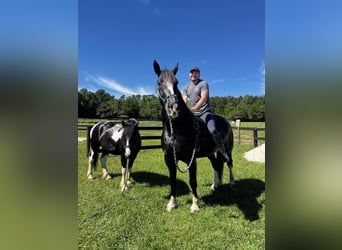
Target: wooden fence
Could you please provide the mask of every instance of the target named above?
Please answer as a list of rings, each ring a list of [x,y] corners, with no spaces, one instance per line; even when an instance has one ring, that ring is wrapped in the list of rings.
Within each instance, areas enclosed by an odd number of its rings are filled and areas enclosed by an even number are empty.
[[[141,135],[141,137],[142,141],[147,140],[158,140],[158,144],[148,145],[143,145],[141,149],[152,149],[161,148],[160,139],[161,141],[161,133],[163,128],[160,126],[139,126],[139,131],[160,131],[160,135]],[[253,127],[255,128],[247,127],[238,127],[232,126],[232,130],[237,130],[238,143],[239,145],[241,140],[240,136],[240,132],[244,130],[253,132],[253,144],[255,148],[259,145],[259,141],[264,141],[267,139],[264,137],[258,137],[258,131],[265,131],[265,128],[259,128]],[[99,121],[95,121],[87,120],[87,122],[78,121],[78,130],[86,130],[90,128],[93,125]]]

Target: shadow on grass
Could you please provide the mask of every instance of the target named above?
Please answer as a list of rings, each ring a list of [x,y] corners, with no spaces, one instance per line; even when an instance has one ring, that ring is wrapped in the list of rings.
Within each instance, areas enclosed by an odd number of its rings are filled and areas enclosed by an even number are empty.
[[[169,186],[170,188],[170,181],[168,176],[166,176],[154,173],[141,171],[139,172],[133,172],[131,175],[134,181],[138,183],[146,183],[150,186],[152,187],[159,186]],[[176,182],[177,192],[177,196],[186,195],[190,193],[190,190],[188,186],[184,181],[177,179]],[[164,197],[168,199],[169,199],[169,195]]]
[[[210,194],[202,197],[201,198],[205,204],[210,205],[217,205],[228,206],[236,204],[240,210],[244,213],[245,218],[250,221],[259,220],[259,211],[262,207],[262,205],[258,203],[257,199],[265,190],[265,183],[257,179],[243,179],[235,181],[235,184],[231,189],[230,184],[225,184],[221,186],[216,190]]]

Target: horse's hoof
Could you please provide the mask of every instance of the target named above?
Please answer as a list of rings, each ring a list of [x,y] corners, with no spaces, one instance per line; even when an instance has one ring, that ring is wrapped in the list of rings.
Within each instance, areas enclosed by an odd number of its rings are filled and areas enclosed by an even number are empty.
[[[190,208],[190,213],[196,213],[194,212],[199,211],[199,209],[198,205],[194,204],[192,204],[192,206]]]
[[[171,212],[174,208],[175,210],[176,205],[174,204],[168,204],[166,208],[166,211]]]
[[[176,208],[176,198],[173,196],[171,196],[166,208],[166,209],[168,212],[172,211],[172,209]]]
[[[89,175],[87,175],[88,180],[92,180],[95,179],[91,174]]]
[[[218,187],[219,186],[215,186],[214,182],[210,187],[212,191],[215,191]]]
[[[101,177],[106,180],[112,179],[112,177],[108,174],[106,174]]]
[[[128,190],[128,186],[124,185],[121,187],[121,192],[123,192],[127,190]]]

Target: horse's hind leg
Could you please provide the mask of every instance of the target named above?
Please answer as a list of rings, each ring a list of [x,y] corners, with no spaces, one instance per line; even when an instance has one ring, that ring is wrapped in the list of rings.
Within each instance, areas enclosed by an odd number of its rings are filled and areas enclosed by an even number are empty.
[[[217,157],[216,159],[215,154],[213,154],[209,156],[208,157],[211,162],[212,166],[214,170],[214,182],[211,186],[211,188],[213,191],[221,185],[222,185],[222,179],[224,160],[223,162],[222,154],[221,156],[219,152]]]
[[[190,181],[190,185],[192,189],[193,194],[192,205],[190,208],[190,212],[193,213],[199,210],[198,202],[197,185],[197,179],[196,175],[197,169],[196,162],[193,162],[189,170]]]
[[[231,153],[228,153],[229,161],[227,163],[229,171],[230,185],[231,186],[233,186],[235,183],[233,173],[233,160],[231,156]]]
[[[109,174],[107,168],[106,163],[107,157],[108,159],[108,154],[103,153],[101,157],[101,163],[102,169],[103,175],[102,173],[102,178],[108,180],[112,178]]]
[[[95,169],[96,161],[96,157],[94,152],[91,148],[89,153],[88,160],[88,164],[87,177],[89,180],[93,180],[94,178],[92,174],[92,171],[94,167]]]

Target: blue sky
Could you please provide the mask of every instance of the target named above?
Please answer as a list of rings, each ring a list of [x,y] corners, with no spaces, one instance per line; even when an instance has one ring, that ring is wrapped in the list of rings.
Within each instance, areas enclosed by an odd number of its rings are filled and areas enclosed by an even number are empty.
[[[219,0],[215,1],[203,0],[175,0],[171,1],[163,0],[83,0],[78,3],[79,7],[78,18],[78,88],[84,88],[94,92],[101,88],[117,98],[123,95],[156,94],[156,76],[153,70],[153,60],[157,60],[162,68],[172,69],[178,61],[179,69],[177,76],[181,90],[189,80],[188,71],[193,66],[198,66],[201,70],[201,78],[209,83],[211,96],[224,96],[265,95],[265,8],[263,0]]]

